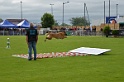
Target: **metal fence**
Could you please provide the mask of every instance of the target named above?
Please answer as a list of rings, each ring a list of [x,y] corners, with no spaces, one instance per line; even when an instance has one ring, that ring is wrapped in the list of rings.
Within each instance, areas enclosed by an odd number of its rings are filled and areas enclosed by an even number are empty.
[[[66,32],[67,36],[95,36],[100,35],[98,36],[102,36],[105,34],[101,31],[97,31],[83,30],[63,30]],[[16,30],[0,30],[0,35],[25,35],[26,33],[26,29],[20,29]],[[39,35],[45,35],[49,30],[40,30],[38,31],[39,33]],[[119,32],[119,36],[124,36],[124,30],[118,30]],[[51,31],[51,32],[56,33],[62,30],[50,30]],[[112,35],[112,31],[111,30],[110,35]]]
[[[26,29],[2,29],[4,30],[0,30],[0,35],[25,35],[26,31]]]
[[[64,30],[66,33],[68,37],[69,36],[73,36],[71,35],[78,36],[90,36],[95,35],[93,36],[98,35],[103,35],[103,32],[90,31],[86,30]],[[49,30],[45,30],[40,30],[39,33],[41,35],[45,35]],[[51,31],[51,32],[56,33],[62,31],[64,31],[62,30],[50,30]]]

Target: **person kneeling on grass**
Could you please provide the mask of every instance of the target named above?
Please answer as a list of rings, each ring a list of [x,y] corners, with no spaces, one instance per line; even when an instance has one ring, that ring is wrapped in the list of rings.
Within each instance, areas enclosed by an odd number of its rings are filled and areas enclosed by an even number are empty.
[[[36,29],[34,27],[32,23],[30,23],[30,27],[31,28],[27,29],[26,34],[26,40],[28,47],[29,50],[28,51],[29,57],[28,55],[28,60],[32,60],[32,48],[34,52],[34,60],[36,60],[37,55],[36,46],[38,39],[38,33]]]

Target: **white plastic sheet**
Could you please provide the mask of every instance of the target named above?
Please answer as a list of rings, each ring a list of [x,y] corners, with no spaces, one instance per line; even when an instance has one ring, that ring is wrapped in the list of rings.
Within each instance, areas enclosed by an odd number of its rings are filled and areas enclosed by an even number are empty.
[[[81,53],[88,54],[97,55],[110,51],[112,49],[106,49],[94,48],[84,47],[80,47],[82,48],[73,49],[75,50],[70,50],[69,52]]]

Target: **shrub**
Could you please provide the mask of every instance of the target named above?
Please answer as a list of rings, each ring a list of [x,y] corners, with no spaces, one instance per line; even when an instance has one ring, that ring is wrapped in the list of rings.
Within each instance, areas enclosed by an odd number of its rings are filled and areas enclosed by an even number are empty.
[[[112,35],[119,35],[119,31],[117,30],[112,30]]]
[[[110,32],[110,27],[109,26],[105,26],[103,30],[103,31],[107,38],[109,36]]]

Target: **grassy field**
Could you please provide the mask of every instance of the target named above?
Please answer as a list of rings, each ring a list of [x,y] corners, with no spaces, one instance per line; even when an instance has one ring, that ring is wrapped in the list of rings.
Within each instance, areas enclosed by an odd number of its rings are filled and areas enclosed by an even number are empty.
[[[12,57],[13,54],[27,54],[28,48],[27,50],[27,45],[25,40],[25,36],[4,36],[0,36],[0,82],[124,82],[124,38],[107,38],[103,36],[70,36],[64,40],[60,40],[54,39],[50,41],[44,42],[44,36],[39,35],[39,40],[37,44],[37,52],[39,53],[52,52],[66,52],[73,49],[81,47],[87,47],[104,48],[111,49],[111,51],[99,56],[83,56],[67,57],[51,58],[39,59],[36,61],[28,61],[27,59]],[[6,42],[8,37],[10,38],[11,45],[11,49],[6,49]]]

